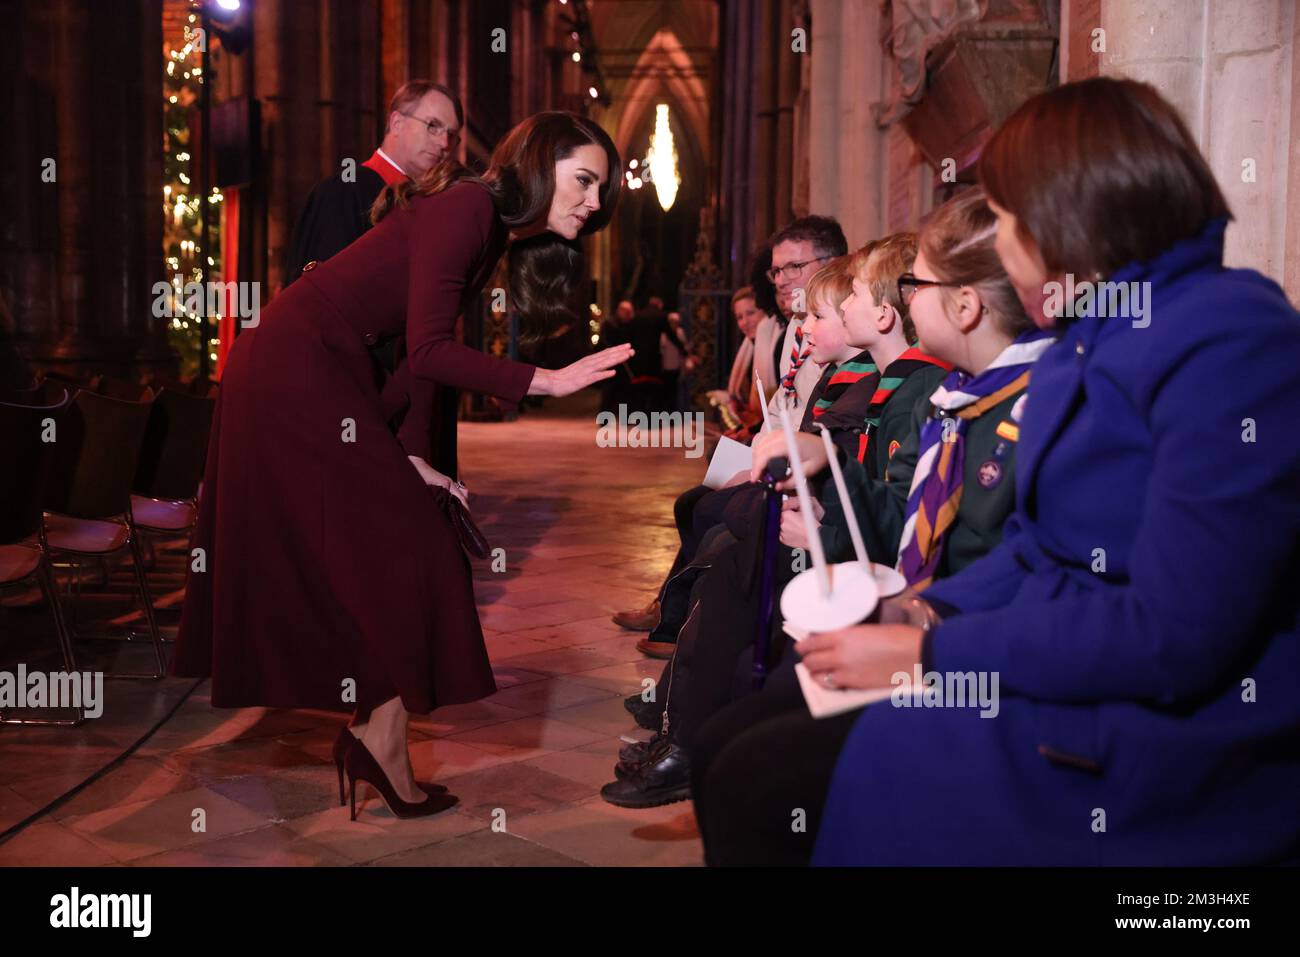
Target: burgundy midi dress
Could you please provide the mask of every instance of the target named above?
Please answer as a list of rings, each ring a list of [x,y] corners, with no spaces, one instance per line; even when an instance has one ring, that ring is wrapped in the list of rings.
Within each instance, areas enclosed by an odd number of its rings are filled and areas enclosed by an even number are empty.
[[[191,563],[173,671],[180,676],[212,677],[211,702],[218,707],[257,706],[335,710],[367,709],[398,695],[411,713],[479,699],[496,691],[474,599],[469,563],[452,528],[407,456],[429,457],[427,425],[438,383],[518,401],[526,394],[535,366],[491,357],[458,343],[454,335],[455,318],[480,291],[507,244],[507,231],[483,185],[463,181],[436,195],[411,199],[346,249],[311,268],[263,309],[259,326],[245,330],[235,342],[222,377],[193,546],[204,551]],[[404,330],[407,338],[411,408],[397,436],[388,429],[366,346]]]

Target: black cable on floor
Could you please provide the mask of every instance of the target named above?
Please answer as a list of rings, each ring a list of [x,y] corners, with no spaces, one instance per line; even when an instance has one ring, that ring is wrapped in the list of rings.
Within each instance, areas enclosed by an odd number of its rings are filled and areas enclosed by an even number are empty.
[[[45,806],[11,827],[0,833],[0,845],[4,844],[7,840],[70,799],[114,769],[131,756],[170,719],[206,679],[201,677],[178,700],[174,706],[125,751],[78,785],[56,798]]]

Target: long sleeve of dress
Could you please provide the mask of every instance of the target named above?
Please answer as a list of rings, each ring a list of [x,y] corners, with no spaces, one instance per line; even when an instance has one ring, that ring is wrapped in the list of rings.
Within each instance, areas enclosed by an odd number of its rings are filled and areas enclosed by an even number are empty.
[[[475,278],[486,271],[486,259],[493,254],[491,239],[495,212],[489,196],[478,184],[462,183],[415,205],[409,236],[410,256],[406,334],[411,377],[519,402],[526,394],[536,368],[532,365],[493,357],[460,343],[455,336],[455,323],[468,292]],[[433,390],[412,381],[412,413],[417,403],[428,405]],[[422,413],[427,423],[428,408]]]

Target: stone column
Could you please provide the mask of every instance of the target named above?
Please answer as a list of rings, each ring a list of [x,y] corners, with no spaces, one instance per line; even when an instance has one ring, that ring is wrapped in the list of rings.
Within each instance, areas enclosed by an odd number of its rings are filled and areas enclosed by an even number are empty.
[[[749,255],[761,237],[753,220],[752,194],[756,165],[753,139],[753,72],[756,67],[755,24],[753,9],[749,4],[730,3],[725,6],[719,47],[722,94],[721,111],[722,118],[719,208],[719,229],[721,256],[724,275],[729,285],[734,287],[745,283]]]
[[[1192,4],[1181,0],[1101,0],[1101,22],[1107,46],[1100,63],[1102,74],[1127,76],[1153,84],[1179,109],[1205,155],[1236,217],[1228,230],[1225,257],[1229,264],[1257,269],[1282,283],[1293,301],[1300,300],[1300,111],[1300,66],[1297,62],[1297,7],[1293,0],[1211,0]]]
[[[171,370],[175,358],[168,342],[166,320],[152,316],[153,285],[167,279],[162,247],[163,120],[161,67],[163,42],[161,0],[145,0],[120,13],[122,40],[115,63],[99,65],[105,79],[116,74],[114,96],[121,119],[110,126],[121,137],[119,182],[121,201],[117,230],[96,222],[98,276],[96,286],[100,291],[93,307],[97,313],[103,308],[100,337],[121,338],[125,353],[134,348],[135,371],[144,373]],[[101,138],[104,143],[113,137],[112,131]]]
[[[1099,74],[1100,54],[1094,51],[1094,30],[1100,27],[1101,0],[1061,0],[1060,16],[1059,79],[1062,84],[1095,76]]]
[[[171,364],[163,326],[151,315],[152,284],[163,278],[161,239],[161,1],[146,0],[107,18],[88,0],[59,0],[45,4],[8,3],[0,13],[16,49],[3,49],[6,116],[14,116],[11,169],[0,188],[7,214],[2,296],[12,313],[21,347],[35,366],[82,374],[106,372],[127,378]],[[51,183],[42,178],[47,168],[55,175]]]
[[[353,158],[360,164],[369,156],[382,137],[382,119],[377,121],[380,82],[377,69],[378,35],[378,12],[373,1],[340,3],[335,0],[327,0],[321,7],[318,111],[320,125],[321,177],[337,173],[343,158]]]
[[[875,4],[844,4],[834,0],[812,0],[810,123],[810,213],[834,216],[841,222],[851,250],[884,233],[885,135],[874,120],[872,105],[883,98],[888,67],[880,43],[880,12]]]
[[[379,109],[381,113],[401,85],[412,79],[424,79],[447,83],[445,56],[443,50],[447,25],[449,0],[379,0],[380,26],[380,42],[382,50],[382,77]]]
[[[84,112],[82,94],[90,89],[90,58],[85,43],[88,12],[79,0],[60,0],[53,9],[53,56],[48,66],[53,69],[54,109],[57,139],[54,152],[57,158],[58,186],[51,212],[56,215],[58,234],[57,299],[57,324],[49,359],[73,363],[93,353],[94,334],[91,327],[89,277],[91,261],[92,224],[98,216],[91,202],[92,170],[88,154],[94,136],[89,128],[93,118]],[[112,203],[111,197],[101,197],[101,202]]]
[[[778,155],[782,149],[778,124],[778,117],[783,59],[778,46],[781,41],[780,0],[756,0],[757,11],[755,59],[751,76],[753,123],[751,160],[754,175],[751,205],[755,242],[760,241],[777,228],[777,211],[779,203]]]
[[[59,181],[47,182],[43,176],[49,159],[58,162],[58,84],[53,64],[55,27],[58,11],[53,5],[36,6],[16,0],[0,0],[0,19],[7,27],[0,34],[0,106],[8,120],[8,129],[0,144],[0,209],[5,209],[5,222],[0,231],[0,332],[13,335],[20,351],[29,358],[46,357],[58,334],[59,307],[58,266],[59,240]]]
[[[791,49],[791,31],[796,24],[793,0],[756,0],[752,3],[727,4],[720,34],[723,108],[720,217],[720,234],[726,276],[733,286],[746,283],[750,253],[774,231],[793,219],[795,145],[794,140],[794,105],[799,95],[800,59]]]
[[[262,104],[263,170],[266,186],[267,293],[273,295],[282,286],[284,262],[296,219],[314,185],[325,176],[338,174],[345,157],[362,163],[376,147],[381,132],[379,23],[378,0],[342,3],[338,0],[260,0],[254,7],[254,92]]]
[[[1288,147],[1289,162],[1286,171],[1287,189],[1285,207],[1285,228],[1283,258],[1285,264],[1284,287],[1293,303],[1300,303],[1300,141],[1300,52],[1300,13],[1293,17],[1290,40],[1291,56],[1291,70],[1289,96],[1290,109]]]

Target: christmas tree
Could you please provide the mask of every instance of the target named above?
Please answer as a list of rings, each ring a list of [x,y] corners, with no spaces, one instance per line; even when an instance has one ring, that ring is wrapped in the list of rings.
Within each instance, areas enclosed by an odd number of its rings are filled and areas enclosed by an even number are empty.
[[[202,250],[198,164],[192,150],[199,121],[201,86],[212,78],[203,75],[202,63],[205,38],[198,24],[198,15],[192,11],[184,20],[180,35],[164,36],[164,177],[163,197],[164,229],[163,240],[165,261],[173,297],[172,318],[160,320],[168,323],[169,342],[180,356],[180,373],[185,379],[198,374],[201,344],[199,314],[185,308],[184,284],[203,281],[200,256],[206,256],[210,279],[220,278],[220,191],[213,187],[208,199],[210,249]],[[216,317],[209,315],[209,362],[215,364],[218,341]]]

